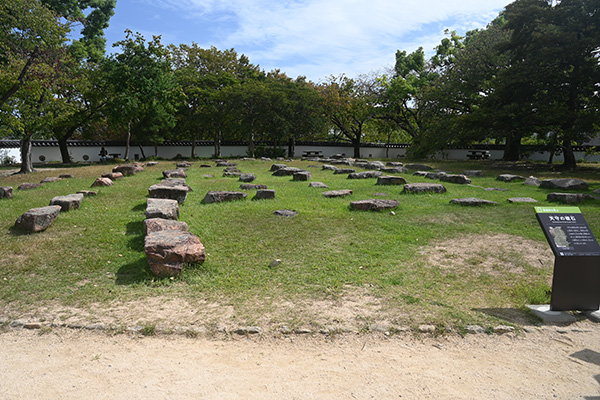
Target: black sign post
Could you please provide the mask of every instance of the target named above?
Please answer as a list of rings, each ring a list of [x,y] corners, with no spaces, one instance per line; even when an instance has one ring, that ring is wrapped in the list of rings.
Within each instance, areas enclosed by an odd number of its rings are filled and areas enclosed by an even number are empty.
[[[555,259],[550,310],[555,311],[565,311],[570,310],[593,311],[600,309],[600,247],[578,207],[535,207],[536,216],[553,251]]]

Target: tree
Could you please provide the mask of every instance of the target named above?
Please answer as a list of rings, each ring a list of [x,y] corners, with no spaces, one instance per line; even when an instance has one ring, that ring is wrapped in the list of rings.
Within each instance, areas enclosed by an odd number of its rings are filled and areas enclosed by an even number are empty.
[[[248,79],[226,89],[227,100],[232,108],[237,114],[238,131],[245,135],[248,145],[248,149],[247,153],[249,157],[255,157],[255,146],[257,137],[265,132],[264,127],[267,119],[266,115],[270,112],[270,95],[268,87],[264,79]]]
[[[129,159],[130,143],[132,138],[158,143],[165,139],[170,129],[174,127],[176,122],[175,115],[179,103],[183,98],[183,94],[172,69],[169,52],[160,42],[160,37],[154,36],[152,41],[146,44],[145,40],[138,32],[135,36],[129,29],[126,33],[126,39],[115,44],[121,47],[121,53],[113,55],[103,62],[102,68],[109,92],[109,102],[107,106],[107,113],[113,125],[126,132],[126,149],[124,158]]]
[[[271,95],[271,111],[273,116],[268,119],[271,126],[267,128],[278,146],[281,141],[288,141],[288,157],[294,157],[296,139],[316,137],[326,130],[326,120],[323,116],[323,100],[313,83],[307,81],[305,77],[299,77],[295,79],[290,78],[278,70],[274,70],[267,74],[267,81],[270,87]]]
[[[58,141],[63,163],[70,163],[71,159],[67,146],[67,142],[82,126],[98,116],[104,102],[99,99],[100,90],[91,90],[97,82],[89,81],[95,73],[96,65],[104,57],[106,41],[104,37],[104,31],[108,26],[109,19],[113,16],[117,0],[42,0],[41,2],[64,19],[71,30],[71,37],[76,33],[79,37],[71,41],[67,46],[70,61],[68,77],[55,95],[54,110],[57,120],[53,130],[54,136]]]
[[[53,56],[60,48],[65,41],[68,28],[62,23],[57,15],[35,0],[13,0],[0,3],[0,109],[24,84],[33,79],[39,79],[32,73],[36,65],[53,60]]]
[[[536,128],[539,133],[556,132],[552,139],[562,143],[565,168],[573,169],[577,166],[571,144],[585,141],[598,130],[598,86],[600,82],[600,67],[598,63],[598,52],[600,40],[600,3],[596,0],[567,0],[556,3],[543,0],[519,0],[506,7],[507,28],[512,32],[510,39],[502,50],[511,56],[509,65],[498,82],[519,91],[509,104],[517,105],[516,99],[526,99],[520,103],[527,112],[522,121],[525,128]]]
[[[20,173],[28,173],[33,171],[31,156],[31,141],[35,136],[44,137],[50,134],[52,123],[48,105],[52,100],[53,88],[60,84],[64,75],[64,64],[66,56],[63,46],[68,29],[56,14],[35,0],[16,0],[0,4],[0,119],[2,123],[2,130],[11,136],[21,139],[21,157],[22,161]]]
[[[437,76],[431,63],[426,62],[424,50],[420,48],[412,53],[408,54],[404,51],[397,51],[393,76],[389,78],[385,75],[379,79],[380,89],[378,103],[378,118],[390,121],[396,124],[399,129],[407,133],[414,141],[418,140],[422,130],[423,119],[422,115],[423,95],[426,88]],[[448,42],[444,49],[449,55],[451,46]]]
[[[503,17],[499,17],[488,25],[485,29],[469,31],[461,42],[454,47],[450,57],[441,62],[437,61],[439,75],[431,81],[422,95],[422,114],[424,123],[421,134],[411,149],[418,155],[423,156],[445,148],[449,145],[465,145],[474,142],[492,139],[504,140],[514,130],[513,123],[520,124],[515,115],[499,104],[497,78],[508,65],[508,56],[500,53],[500,46],[507,42],[511,33],[503,28],[505,21]],[[509,90],[505,90],[505,100],[510,101]],[[443,54],[448,54],[444,49]]]
[[[54,93],[54,100],[51,104],[51,111],[54,115],[53,136],[58,142],[62,160],[65,164],[71,162],[71,157],[68,151],[68,145],[67,141],[77,134],[82,134],[92,125],[102,118],[102,111],[108,100],[106,96],[105,83],[96,64],[76,61],[71,58],[71,62],[67,64],[68,69],[62,84],[56,87]]]
[[[194,143],[200,136],[202,132],[208,132],[208,137],[213,139],[214,145],[214,157],[220,157],[220,146],[222,139],[232,131],[235,119],[228,98],[229,94],[227,89],[238,84],[247,76],[248,72],[256,69],[244,55],[238,56],[234,49],[221,51],[214,47],[202,49],[195,42],[191,45],[170,46],[173,57],[173,62],[176,76],[187,98],[178,110],[178,131],[185,137],[192,139],[192,157],[194,157]]]
[[[600,2],[596,0],[563,0],[554,7],[549,24],[554,35],[547,37],[546,50],[547,60],[553,60],[555,68],[551,74],[544,75],[544,80],[548,88],[554,89],[545,105],[553,116],[562,115],[561,119],[555,124],[561,137],[564,159],[563,168],[575,169],[576,162],[572,147],[572,143],[579,143],[588,140],[600,130],[600,97],[598,89],[600,85],[600,66],[599,62],[600,42]]]
[[[319,86],[319,90],[323,98],[323,105],[324,113],[333,127],[335,137],[352,143],[354,150],[354,157],[360,158],[360,147],[364,133],[364,128],[366,123],[373,119],[375,112],[376,97],[374,96],[376,83],[371,79],[364,77],[354,80],[343,75],[338,77],[331,76],[326,82]]]
[[[80,37],[72,41],[69,47],[70,53],[78,60],[86,59],[93,62],[98,62],[103,58],[105,50],[106,40],[104,36],[104,31],[108,26],[108,22],[114,13],[116,5],[116,0],[41,0],[42,4],[66,20],[72,31],[75,26],[81,24]]]

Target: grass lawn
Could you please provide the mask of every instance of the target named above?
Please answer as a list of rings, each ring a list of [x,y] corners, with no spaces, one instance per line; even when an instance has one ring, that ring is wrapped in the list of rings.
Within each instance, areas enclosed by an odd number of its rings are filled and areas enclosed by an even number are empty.
[[[60,214],[48,230],[35,234],[23,234],[12,229],[16,218],[30,208],[47,206],[51,198],[89,188],[94,179],[112,168],[108,165],[51,168],[27,175],[0,177],[0,186],[14,186],[14,198],[0,201],[0,317],[18,318],[23,312],[36,316],[36,310],[84,310],[91,316],[98,310],[137,304],[151,300],[157,304],[177,303],[197,318],[199,324],[252,325],[320,328],[334,326],[368,330],[378,323],[394,327],[415,327],[421,324],[435,324],[440,331],[478,324],[488,328],[496,325],[536,323],[523,307],[527,304],[548,303],[553,265],[553,256],[536,219],[532,204],[509,204],[508,197],[532,197],[544,206],[550,190],[494,180],[502,172],[542,178],[575,177],[588,181],[591,191],[600,188],[600,171],[590,167],[575,173],[542,171],[504,170],[490,162],[432,162],[427,164],[455,174],[468,169],[484,169],[484,177],[472,177],[472,186],[446,183],[447,194],[402,194],[402,186],[375,186],[376,179],[351,180],[322,169],[320,163],[292,160],[285,165],[304,168],[312,172],[312,180],[326,183],[331,189],[310,188],[308,182],[295,182],[289,177],[273,177],[269,168],[275,162],[237,161],[239,170],[257,175],[256,182],[277,191],[275,200],[252,201],[255,191],[249,191],[247,200],[220,204],[201,203],[208,190],[240,190],[237,178],[223,177],[223,170],[211,161],[194,162],[186,180],[193,190],[180,208],[180,217],[200,239],[208,252],[205,264],[187,266],[179,279],[156,279],[151,275],[144,253],[143,220],[148,188],[162,179],[162,170],[175,168],[170,160],[115,182],[113,187],[98,188],[98,196],[85,198],[80,209]],[[349,210],[350,201],[371,198],[394,199],[401,203],[393,215],[388,212],[363,212]],[[593,232],[600,234],[600,201],[591,199],[579,205]],[[22,182],[33,182],[66,173],[76,176],[27,191],[15,190]],[[474,197],[500,202],[497,206],[467,207],[450,204],[451,198]],[[321,195],[324,190],[353,189],[352,196],[330,200]],[[298,215],[291,218],[274,216],[273,211],[280,209],[297,210]],[[407,173],[401,174],[409,183],[433,181]],[[280,258],[281,264],[270,269],[270,262]],[[483,188],[507,189],[503,191],[487,191]],[[143,316],[143,320],[154,324],[151,317]],[[214,166],[200,169],[200,163]]]

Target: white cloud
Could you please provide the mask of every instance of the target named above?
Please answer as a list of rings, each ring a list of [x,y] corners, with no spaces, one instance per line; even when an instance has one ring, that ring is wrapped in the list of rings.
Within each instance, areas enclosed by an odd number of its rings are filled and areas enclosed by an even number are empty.
[[[188,20],[199,19],[206,23],[221,20],[225,17],[231,22],[222,28],[218,37],[213,37],[210,44],[222,48],[233,48],[249,56],[251,62],[260,64],[265,69],[278,68],[292,76],[303,74],[314,80],[318,80],[330,74],[348,73],[351,77],[394,62],[394,54],[397,49],[411,51],[420,46],[428,51],[438,44],[446,27],[460,32],[485,26],[511,1],[505,0],[459,0],[451,2],[444,0],[401,1],[379,0],[289,0],[271,1],[249,0],[144,0],[158,6],[180,11]]]

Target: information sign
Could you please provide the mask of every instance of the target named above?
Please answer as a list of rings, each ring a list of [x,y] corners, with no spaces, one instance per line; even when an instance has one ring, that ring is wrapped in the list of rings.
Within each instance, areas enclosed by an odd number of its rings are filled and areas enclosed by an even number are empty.
[[[555,256],[554,271],[552,285],[552,293],[550,309],[554,311],[581,310],[598,310],[600,306],[600,246],[584,218],[579,208],[575,207],[535,207],[536,215]]]
[[[543,228],[547,239],[551,246],[555,256],[600,256],[600,246],[578,207],[535,207],[537,217],[540,224]]]

